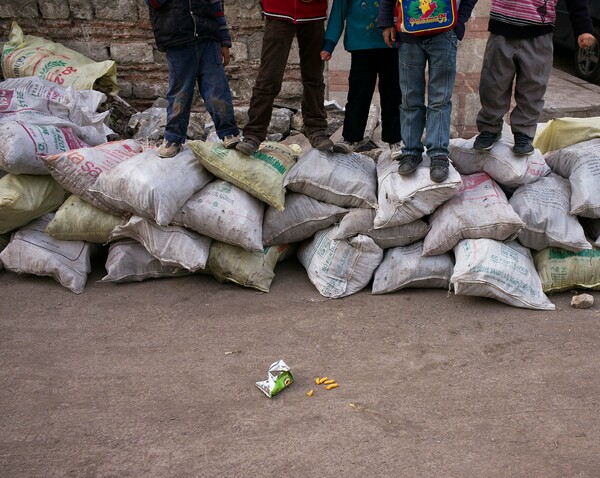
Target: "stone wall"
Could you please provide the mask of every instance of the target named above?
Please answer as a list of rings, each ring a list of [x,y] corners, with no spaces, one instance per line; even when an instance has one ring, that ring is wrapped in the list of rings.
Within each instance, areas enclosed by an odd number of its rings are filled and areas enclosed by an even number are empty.
[[[156,49],[149,21],[147,8],[143,0],[0,0],[0,43],[6,41],[13,20],[18,22],[25,33],[54,40],[97,61],[110,59],[116,62],[120,96],[139,109],[147,108],[158,97],[165,94],[167,83],[167,70],[165,56]],[[233,40],[232,60],[227,69],[235,104],[244,105],[248,103],[259,62],[262,37],[262,19],[258,0],[223,0]],[[479,105],[477,88],[482,55],[485,44],[489,0],[480,0],[468,25],[467,35],[459,48],[458,73],[454,96],[453,124],[459,135],[465,136],[474,133],[474,118]],[[299,108],[301,90],[298,50],[294,44],[281,94],[277,100],[278,104]],[[329,93],[345,98],[349,62],[340,43],[336,51],[336,60],[329,63],[326,77]]]

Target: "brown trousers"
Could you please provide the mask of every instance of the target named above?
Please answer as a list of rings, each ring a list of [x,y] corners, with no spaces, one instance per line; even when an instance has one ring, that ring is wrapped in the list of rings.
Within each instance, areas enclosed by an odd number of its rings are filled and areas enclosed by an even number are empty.
[[[301,108],[306,136],[316,131],[327,129],[327,116],[324,104],[324,93],[325,89],[323,76],[324,64],[319,55],[323,45],[324,29],[324,20],[297,24],[281,20],[266,18],[259,71],[254,86],[249,108],[249,121],[244,130],[244,136],[251,137],[260,142],[264,141],[271,118],[274,101],[280,91],[293,39],[297,36],[300,58],[300,67],[303,89]]]

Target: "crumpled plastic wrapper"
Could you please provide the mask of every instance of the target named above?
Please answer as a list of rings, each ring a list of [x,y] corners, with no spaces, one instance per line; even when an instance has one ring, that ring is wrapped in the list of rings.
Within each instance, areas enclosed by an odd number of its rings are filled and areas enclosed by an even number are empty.
[[[293,377],[289,368],[283,360],[278,360],[271,365],[268,372],[268,379],[263,381],[256,382],[256,386],[268,397],[271,398],[278,393],[293,383]]]

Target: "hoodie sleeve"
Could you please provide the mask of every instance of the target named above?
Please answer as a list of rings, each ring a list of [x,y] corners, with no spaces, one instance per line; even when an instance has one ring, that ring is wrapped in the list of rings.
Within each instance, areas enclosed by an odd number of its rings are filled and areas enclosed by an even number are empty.
[[[477,0],[461,0],[459,5],[457,23],[454,30],[459,40],[463,39],[465,31],[465,25],[470,17]]]
[[[347,14],[347,8],[348,0],[334,0],[331,9],[327,23],[324,39],[323,49],[329,53],[333,53],[334,50],[342,34]]]
[[[583,0],[567,0],[566,3],[574,33],[575,39],[583,33],[593,33],[593,25],[591,20],[587,3]]]
[[[230,47],[232,46],[232,42],[226,19],[225,20],[223,5],[221,0],[211,0],[211,7],[219,25],[219,35],[220,41],[222,46]]]
[[[381,0],[380,5],[379,13],[377,23],[379,28],[385,28],[395,26],[394,9],[397,0]]]

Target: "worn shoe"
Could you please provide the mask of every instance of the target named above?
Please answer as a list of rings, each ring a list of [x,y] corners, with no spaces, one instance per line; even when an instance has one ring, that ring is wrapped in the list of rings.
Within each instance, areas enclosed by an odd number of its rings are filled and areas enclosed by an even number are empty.
[[[313,148],[321,151],[325,151],[330,149],[333,147],[333,143],[329,137],[326,134],[324,130],[319,130],[321,131],[316,131],[309,135],[308,138],[310,143]]]
[[[180,152],[182,147],[181,143],[179,143],[168,141],[164,141],[160,147],[157,153],[159,157],[164,158],[172,158]]]
[[[473,149],[480,151],[487,151],[491,149],[495,142],[497,142],[501,137],[501,133],[494,133],[487,131],[482,131],[476,138],[474,142]]]
[[[401,143],[402,142],[399,142],[395,143],[390,143],[389,145],[391,153],[391,160],[393,161],[397,160],[402,156]]]
[[[446,180],[449,174],[449,160],[447,156],[439,155],[441,156],[435,156],[431,158],[430,169],[430,179],[435,182],[442,182]]]
[[[415,171],[420,163],[422,162],[422,155],[417,156],[415,155],[407,154],[399,159],[398,174],[402,175],[406,175],[411,173]]]
[[[243,140],[234,145],[235,149],[240,152],[247,155],[251,155],[257,151],[260,145],[257,141],[249,137],[245,137]]]
[[[367,143],[369,141],[364,139],[360,141],[354,142],[346,141],[343,137],[341,140],[333,145],[333,151],[339,153],[346,153],[346,154],[354,152]]]
[[[515,143],[513,147],[513,153],[516,155],[530,155],[534,152],[534,148],[532,144],[532,138],[523,133],[516,132],[514,135],[514,141]]]
[[[223,138],[223,146],[227,149],[234,149],[236,146],[240,141],[240,140],[239,136],[235,135],[228,135]]]

